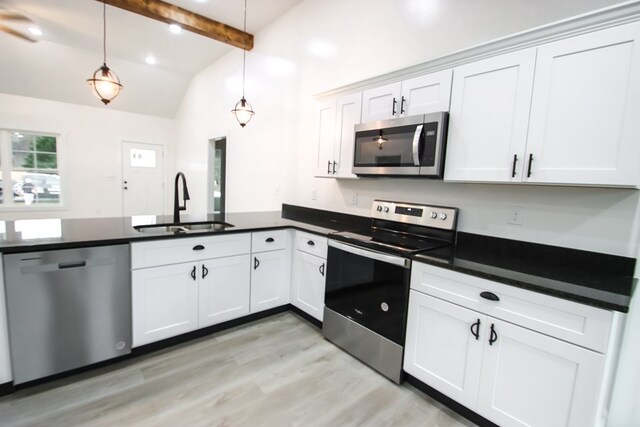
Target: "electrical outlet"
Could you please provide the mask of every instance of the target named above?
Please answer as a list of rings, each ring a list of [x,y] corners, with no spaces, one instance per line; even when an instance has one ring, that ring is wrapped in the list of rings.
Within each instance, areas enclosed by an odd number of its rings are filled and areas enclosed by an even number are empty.
[[[510,208],[509,216],[507,221],[509,224],[518,225],[522,225],[523,223],[523,208],[521,207],[515,206]]]
[[[311,200],[316,200],[317,196],[317,190],[316,188],[312,188],[311,191]]]
[[[356,192],[355,191],[352,195],[352,205],[357,205],[358,203],[358,193]]]

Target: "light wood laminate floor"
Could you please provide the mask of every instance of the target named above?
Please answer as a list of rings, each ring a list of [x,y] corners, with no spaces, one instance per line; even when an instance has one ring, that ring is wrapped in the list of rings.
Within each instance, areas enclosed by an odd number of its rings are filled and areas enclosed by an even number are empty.
[[[319,330],[292,313],[282,313],[250,324],[241,326],[183,344],[80,374],[24,389],[0,399],[0,426],[307,426],[474,426],[470,422],[442,406],[408,384],[397,386],[324,339]]]

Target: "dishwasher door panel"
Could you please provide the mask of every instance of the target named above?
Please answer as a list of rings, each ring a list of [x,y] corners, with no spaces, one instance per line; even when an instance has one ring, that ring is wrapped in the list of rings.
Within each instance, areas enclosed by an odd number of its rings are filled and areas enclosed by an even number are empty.
[[[130,353],[131,343],[131,318],[130,261],[128,244],[8,255],[4,256],[9,326],[14,383],[18,384],[87,365]]]

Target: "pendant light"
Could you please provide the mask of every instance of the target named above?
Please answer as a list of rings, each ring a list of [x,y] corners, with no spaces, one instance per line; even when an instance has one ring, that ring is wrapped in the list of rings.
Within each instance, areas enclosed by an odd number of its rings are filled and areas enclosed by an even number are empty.
[[[242,88],[242,97],[231,111],[234,116],[239,123],[241,127],[245,127],[255,113],[250,103],[245,99],[244,94],[245,79],[246,57],[246,49],[243,49],[243,65]],[[244,5],[244,23],[243,30],[246,34],[246,16],[247,0],[245,0]]]
[[[103,65],[97,69],[87,81],[91,87],[94,95],[106,105],[110,103],[113,99],[117,97],[123,87],[115,73],[110,70],[106,63],[106,4],[103,0]]]

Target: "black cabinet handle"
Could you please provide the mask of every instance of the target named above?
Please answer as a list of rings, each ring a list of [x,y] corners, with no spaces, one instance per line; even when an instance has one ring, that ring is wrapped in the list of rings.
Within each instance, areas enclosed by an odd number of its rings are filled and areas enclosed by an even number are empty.
[[[500,298],[495,294],[491,292],[485,291],[484,291],[480,293],[480,296],[485,299],[493,301],[500,301]]]
[[[533,158],[533,154],[531,154],[529,155],[529,159],[528,170],[527,177],[530,177],[532,173],[532,166]]]
[[[208,270],[203,263],[202,268],[202,279],[203,279],[207,276],[209,271]]]
[[[513,162],[512,173],[512,177],[515,177],[516,173],[516,166],[518,158],[517,159],[517,154],[514,154]]]
[[[320,275],[321,274],[324,278],[325,274],[325,264],[323,263],[319,268]]]
[[[202,245],[197,245],[193,247],[193,250],[200,251],[198,250],[203,250],[206,248]]]
[[[491,345],[495,342],[496,342],[498,337],[496,332],[494,328],[494,324],[491,324],[490,331],[490,335],[489,344]]]
[[[275,240],[271,237],[268,238],[264,241],[268,243],[273,243],[274,241]]]
[[[401,98],[401,109],[400,113],[403,114],[405,113],[404,106],[405,102],[405,98],[403,95]]]
[[[258,268],[260,264],[259,259],[258,261],[257,257],[254,257],[254,270]]]
[[[196,266],[194,266],[191,272],[191,276],[194,281],[196,280]]]
[[[310,240],[306,243],[310,246],[314,246],[315,244],[315,242],[311,240]]]
[[[395,97],[393,98],[392,111],[392,115],[396,115],[396,106],[397,102]]]
[[[336,167],[337,163],[334,161],[333,160],[333,164],[332,173],[335,174],[336,172]]]
[[[330,160],[328,161],[327,174],[329,174],[331,173],[331,162]]]
[[[480,319],[477,319],[477,322],[473,323],[470,328],[471,332],[474,336],[477,341],[479,338],[479,328],[481,323]],[[475,330],[474,332],[474,328],[475,326]]]

